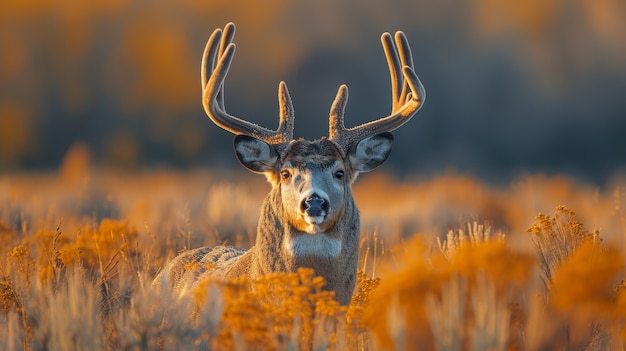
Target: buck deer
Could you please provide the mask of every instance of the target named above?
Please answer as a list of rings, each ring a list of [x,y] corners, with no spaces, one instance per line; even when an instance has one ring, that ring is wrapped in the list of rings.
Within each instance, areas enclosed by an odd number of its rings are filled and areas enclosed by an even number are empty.
[[[265,175],[272,188],[262,204],[255,245],[248,250],[225,246],[197,248],[184,252],[168,263],[153,282],[163,289],[173,289],[183,295],[205,276],[226,279],[244,276],[254,279],[271,272],[294,272],[300,267],[309,267],[325,280],[327,289],[335,292],[336,299],[343,305],[349,304],[355,286],[360,232],[359,214],[353,198],[351,186],[359,173],[371,171],[386,160],[392,149],[393,137],[390,132],[406,123],[421,108],[426,93],[414,70],[409,45],[404,33],[396,32],[395,39],[388,33],[384,33],[381,39],[391,75],[392,110],[389,116],[351,128],[344,127],[344,112],[348,96],[347,86],[341,85],[330,110],[328,138],[316,140],[293,139],[294,111],[286,83],[280,82],[278,93],[280,112],[278,129],[273,131],[226,113],[224,101],[224,81],[235,53],[234,35],[236,26],[230,22],[223,30],[217,28],[208,40],[203,56],[201,71],[203,106],[209,118],[218,126],[236,135],[234,145],[237,159],[247,170]],[[192,263],[198,263],[199,269],[188,269]]]

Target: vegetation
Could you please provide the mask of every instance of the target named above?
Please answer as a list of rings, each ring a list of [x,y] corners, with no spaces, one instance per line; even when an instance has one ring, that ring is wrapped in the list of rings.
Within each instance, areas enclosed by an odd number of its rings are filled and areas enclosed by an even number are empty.
[[[386,176],[364,176],[354,189],[362,213],[363,223],[358,286],[351,305],[340,307],[310,270],[267,276],[253,283],[243,279],[225,282],[207,281],[183,299],[156,294],[151,288],[152,279],[163,263],[184,248],[223,243],[251,246],[259,203],[269,187],[258,180],[198,171],[185,173],[162,172],[120,175],[85,170],[77,160],[70,160],[59,174],[22,174],[0,178],[0,348],[9,350],[40,349],[138,350],[143,349],[311,349],[520,350],[566,349],[593,350],[621,349],[626,337],[626,296],[624,292],[624,241],[626,218],[623,208],[624,187],[606,193],[562,178],[526,177],[505,188],[488,187],[467,176],[447,175],[428,180],[395,180]]]

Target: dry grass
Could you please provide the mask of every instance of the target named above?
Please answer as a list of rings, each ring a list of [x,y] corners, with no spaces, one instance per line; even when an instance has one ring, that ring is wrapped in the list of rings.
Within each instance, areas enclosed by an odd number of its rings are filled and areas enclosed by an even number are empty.
[[[490,187],[465,176],[447,175],[427,180],[396,180],[385,175],[363,176],[354,188],[363,219],[359,282],[351,306],[340,307],[310,270],[271,275],[254,282],[243,279],[226,282],[207,281],[186,299],[158,296],[149,288],[152,278],[165,261],[184,248],[225,243],[251,246],[259,205],[269,187],[259,179],[196,171],[184,174],[168,172],[120,175],[82,170],[57,174],[23,174],[0,177],[0,349],[38,349],[141,350],[146,349],[309,349],[524,350],[567,349],[594,350],[621,349],[625,339],[626,297],[623,280],[626,219],[622,204],[626,195],[619,182],[603,191],[563,178],[525,177],[506,187]]]

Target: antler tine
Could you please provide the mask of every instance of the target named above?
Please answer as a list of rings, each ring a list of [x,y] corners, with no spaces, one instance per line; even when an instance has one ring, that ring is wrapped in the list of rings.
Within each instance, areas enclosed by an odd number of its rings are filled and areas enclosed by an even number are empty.
[[[403,32],[399,31],[395,35],[395,41],[389,33],[384,33],[381,38],[391,77],[392,103],[392,111],[390,115],[352,128],[345,128],[344,119],[344,114],[348,96],[348,89],[344,84],[339,88],[331,109],[329,124],[329,138],[335,141],[347,150],[357,142],[370,136],[395,130],[410,120],[423,104],[425,99],[425,89],[414,71],[411,51],[406,37]]]
[[[236,26],[232,23],[228,23],[223,30],[217,29],[213,32],[208,41],[203,54],[201,70],[201,75],[203,94],[202,98],[205,111],[211,120],[220,127],[234,134],[241,134],[251,136],[271,144],[278,145],[287,144],[293,139],[294,119],[294,112],[292,103],[285,82],[280,82],[279,87],[279,105],[280,111],[278,130],[273,131],[231,115],[226,112],[224,101],[224,81],[233,59],[236,47],[233,41]]]

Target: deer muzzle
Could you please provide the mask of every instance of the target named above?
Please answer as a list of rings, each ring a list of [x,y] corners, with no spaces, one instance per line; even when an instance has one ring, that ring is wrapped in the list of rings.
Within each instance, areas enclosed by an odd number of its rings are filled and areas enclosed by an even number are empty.
[[[329,207],[329,202],[324,198],[316,193],[314,193],[307,197],[302,201],[300,206],[302,211],[306,216],[315,218],[316,217],[321,217],[322,221],[324,217],[326,217]]]

